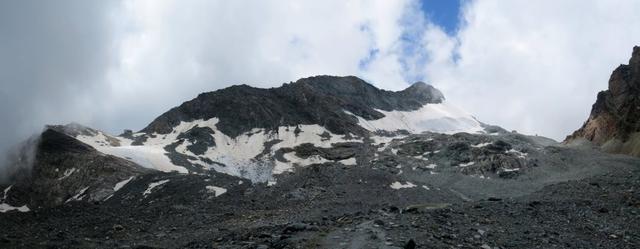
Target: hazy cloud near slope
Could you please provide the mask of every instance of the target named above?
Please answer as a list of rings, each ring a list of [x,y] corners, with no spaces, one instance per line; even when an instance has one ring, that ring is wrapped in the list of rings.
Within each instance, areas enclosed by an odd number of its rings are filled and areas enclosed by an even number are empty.
[[[90,122],[95,112],[93,105],[96,101],[93,92],[105,86],[104,78],[112,60],[111,49],[113,37],[110,36],[110,14],[115,2],[97,1],[69,1],[68,5],[55,1],[3,1],[0,5],[0,98],[0,114],[2,118],[2,129],[0,129],[0,150],[4,150],[21,140],[25,139],[32,133],[40,130],[45,123],[65,122],[69,120],[77,120],[81,122]]]

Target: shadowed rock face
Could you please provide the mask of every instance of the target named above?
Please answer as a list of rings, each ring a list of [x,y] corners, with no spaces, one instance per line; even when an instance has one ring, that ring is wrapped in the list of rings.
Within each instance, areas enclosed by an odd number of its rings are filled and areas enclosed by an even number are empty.
[[[60,205],[70,200],[102,201],[114,192],[114,187],[117,183],[137,175],[150,171],[139,166],[127,160],[110,155],[106,155],[66,134],[56,130],[57,127],[52,127],[45,130],[40,136],[34,152],[35,159],[32,166],[23,165],[14,172],[9,183],[12,187],[7,197],[7,202],[16,206],[25,205],[32,207],[47,207]]]
[[[361,135],[365,132],[358,124],[354,117],[345,113],[345,110],[369,120],[378,119],[385,116],[375,109],[387,111],[398,110],[406,111],[418,109],[428,103],[441,103],[444,99],[442,93],[433,87],[421,82],[416,83],[404,90],[396,92],[381,90],[354,76],[341,77],[331,76],[315,76],[317,77],[304,78],[277,88],[264,89],[251,87],[246,85],[233,86],[221,90],[201,94],[196,98],[170,110],[157,118],[142,131],[148,133],[156,133],[165,134],[171,132],[172,128],[182,121],[191,121],[199,119],[220,118],[218,128],[228,136],[235,137],[254,128],[276,129],[280,126],[307,124],[320,124],[336,134],[345,134],[349,132],[354,134]]]
[[[610,152],[640,156],[640,47],[635,46],[632,55],[628,65],[621,65],[613,71],[609,81],[609,89],[599,93],[596,101],[592,108],[590,116],[583,126],[567,138],[564,142],[570,142],[580,138],[586,139],[600,146],[606,151]]]

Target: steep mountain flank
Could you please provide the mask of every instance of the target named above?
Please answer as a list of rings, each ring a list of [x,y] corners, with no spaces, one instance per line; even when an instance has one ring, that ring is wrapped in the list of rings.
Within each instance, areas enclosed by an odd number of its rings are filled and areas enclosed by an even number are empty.
[[[108,198],[116,191],[118,183],[150,171],[135,164],[125,159],[101,153],[92,147],[66,134],[59,131],[61,127],[50,127],[42,132],[35,144],[33,165],[15,165],[8,186],[4,186],[4,203],[14,206],[26,205],[30,207],[48,207],[55,206],[72,201],[101,201]],[[33,155],[21,155],[26,158]]]
[[[614,70],[610,78],[608,90],[598,93],[597,99],[593,107],[590,115],[588,119],[581,128],[576,131],[565,140],[566,144],[581,139],[585,139],[590,141],[599,146],[604,150],[608,152],[640,156],[640,47],[635,46],[632,55],[628,65],[621,65]]]

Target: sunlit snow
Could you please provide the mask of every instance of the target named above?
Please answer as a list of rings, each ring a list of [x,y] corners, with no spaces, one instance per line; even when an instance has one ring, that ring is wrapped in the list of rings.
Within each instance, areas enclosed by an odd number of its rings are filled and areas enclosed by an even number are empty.
[[[206,186],[207,191],[214,193],[215,197],[217,197],[227,192],[227,189],[215,186]]]
[[[447,103],[442,103],[438,104],[427,104],[415,111],[389,111],[377,110],[386,116],[376,120],[367,120],[354,114],[348,113],[358,118],[359,125],[368,130],[373,131],[381,130],[390,131],[406,130],[412,133],[420,133],[425,131],[450,134],[461,132],[474,133],[481,133],[483,129],[480,123],[474,117],[462,110],[454,106]]]
[[[168,178],[167,180],[162,180],[155,182],[153,182],[149,184],[147,189],[143,192],[143,196],[146,197],[147,195],[152,193],[152,190],[158,186],[162,185],[168,182],[169,182]]]
[[[131,176],[131,177],[125,180],[119,182],[115,184],[114,189],[113,187],[114,192],[116,192],[118,191],[128,183],[135,177],[133,176]]]
[[[406,182],[406,184],[403,184],[397,181],[393,183],[389,186],[393,189],[413,188],[416,187],[416,185],[410,182]]]

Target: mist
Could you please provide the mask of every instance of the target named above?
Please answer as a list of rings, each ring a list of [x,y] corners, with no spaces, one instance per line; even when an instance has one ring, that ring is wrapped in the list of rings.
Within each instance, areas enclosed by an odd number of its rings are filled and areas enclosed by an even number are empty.
[[[0,129],[0,150],[6,164],[6,152],[20,142],[41,131],[45,124],[75,121],[90,123],[96,110],[91,96],[105,87],[105,77],[114,56],[113,52],[114,36],[110,26],[114,17],[110,14],[118,2],[77,0],[60,2],[56,1],[1,1],[0,6],[0,61],[0,114],[2,118],[2,129]]]

